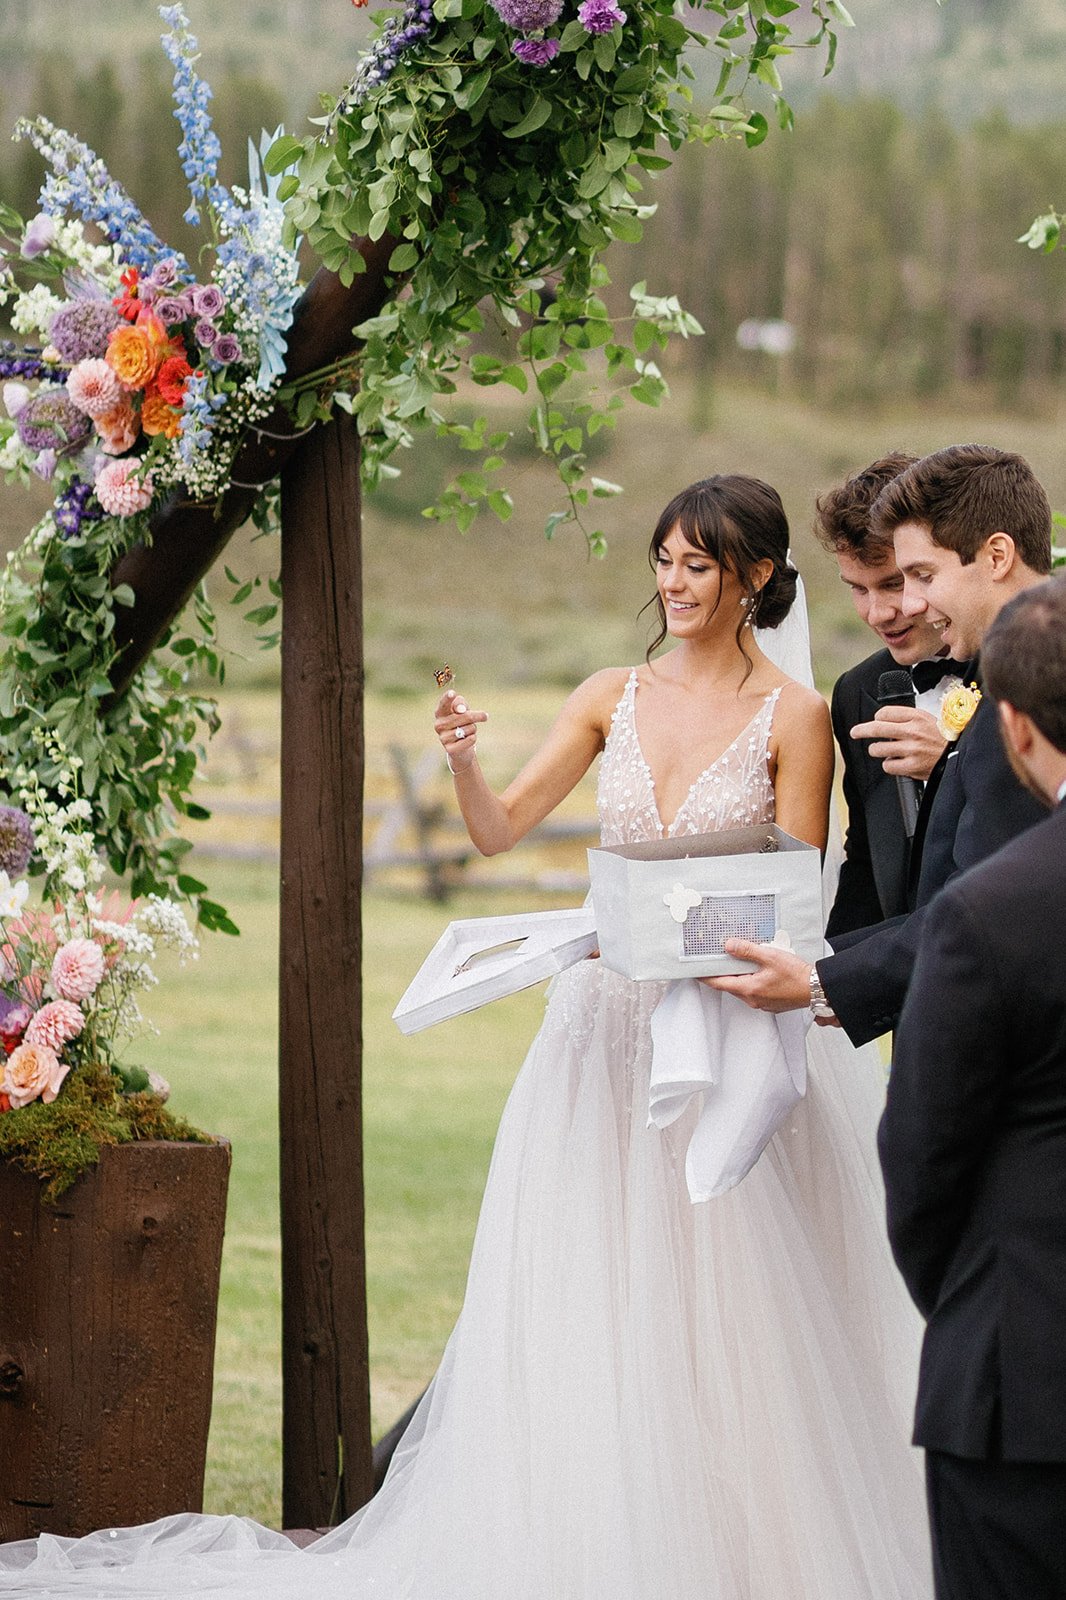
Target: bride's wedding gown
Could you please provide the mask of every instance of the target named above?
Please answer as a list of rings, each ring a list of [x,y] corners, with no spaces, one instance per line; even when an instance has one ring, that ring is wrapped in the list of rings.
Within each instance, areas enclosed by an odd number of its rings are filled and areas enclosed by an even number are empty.
[[[698,1107],[663,1131],[648,1127],[651,1013],[666,986],[631,982],[588,960],[554,980],[543,1025],[511,1093],[499,1130],[475,1242],[464,1308],[433,1383],[397,1453],[385,1487],[367,1509],[304,1553],[244,1519],[188,1516],[79,1541],[48,1539],[0,1552],[0,1591],[28,1595],[284,1597],[296,1600],[788,1600],[925,1600],[931,1588],[919,1459],[908,1443],[920,1327],[886,1251],[874,1137],[884,1087],[877,1050],[854,1051],[838,1029],[810,1029],[808,1092],[743,1182],[721,1197],[694,1206],[686,1192],[685,1155]],[[616,710],[600,770],[598,802],[604,842],[634,841],[773,819],[767,750],[776,692],[737,740],[697,780],[666,831],[636,733],[634,672]]]

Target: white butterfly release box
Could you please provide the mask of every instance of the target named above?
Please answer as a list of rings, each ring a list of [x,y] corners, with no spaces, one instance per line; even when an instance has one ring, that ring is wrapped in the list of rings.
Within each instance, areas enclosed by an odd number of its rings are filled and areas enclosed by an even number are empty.
[[[601,958],[611,968],[634,979],[671,979],[754,971],[753,965],[724,953],[724,941],[735,938],[778,944],[812,962],[824,953],[820,851],[768,823],[710,833],[592,849],[588,853],[593,905]]]

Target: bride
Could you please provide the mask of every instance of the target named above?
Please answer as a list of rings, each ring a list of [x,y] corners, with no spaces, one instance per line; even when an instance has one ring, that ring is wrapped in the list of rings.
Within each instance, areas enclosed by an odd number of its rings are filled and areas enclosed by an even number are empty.
[[[877,1050],[854,1051],[839,1030],[810,1030],[807,1092],[743,1182],[704,1204],[689,1200],[685,1158],[700,1109],[695,1102],[665,1129],[648,1126],[652,1014],[667,985],[631,982],[591,959],[562,973],[501,1120],[472,1257],[464,1307],[437,1373],[371,1505],[306,1551],[243,1519],[185,1515],[75,1541],[49,1538],[0,1550],[0,1592],[28,1595],[284,1597],[293,1600],[861,1600],[925,1600],[931,1591],[920,1468],[907,1442],[919,1327],[886,1250],[874,1141],[884,1076]],[[445,689],[434,722],[472,840],[487,854],[510,848],[569,792],[600,754],[598,806],[604,843],[655,839],[774,819],[797,838],[825,847],[833,755],[823,699],[776,667],[759,644],[787,616],[797,589],[780,498],[758,479],[718,475],[682,491],[662,512],[651,543],[663,655],[636,668],[601,670],[572,693],[543,747],[500,797],[488,787],[477,761],[478,730],[487,717]]]

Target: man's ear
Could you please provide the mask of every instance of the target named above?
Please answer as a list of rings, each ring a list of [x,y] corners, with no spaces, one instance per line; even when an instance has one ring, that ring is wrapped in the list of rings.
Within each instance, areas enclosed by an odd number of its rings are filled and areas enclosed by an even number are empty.
[[[1028,714],[1019,711],[1008,702],[1002,701],[997,705],[1004,739],[1010,749],[1021,758],[1032,752],[1034,745],[1034,724]]]
[[[989,536],[983,548],[989,567],[993,581],[1002,581],[1012,573],[1018,560],[1015,542],[1009,534],[998,530]]]

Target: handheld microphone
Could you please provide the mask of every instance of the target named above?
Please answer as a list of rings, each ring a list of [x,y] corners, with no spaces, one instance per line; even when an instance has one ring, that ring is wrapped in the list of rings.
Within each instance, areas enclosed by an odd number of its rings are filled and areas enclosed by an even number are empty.
[[[879,705],[894,705],[915,707],[915,692],[910,673],[903,669],[885,671],[879,676],[876,697]],[[905,834],[908,840],[913,839],[916,829],[920,798],[920,789],[916,780],[907,776],[899,775],[895,779]]]

